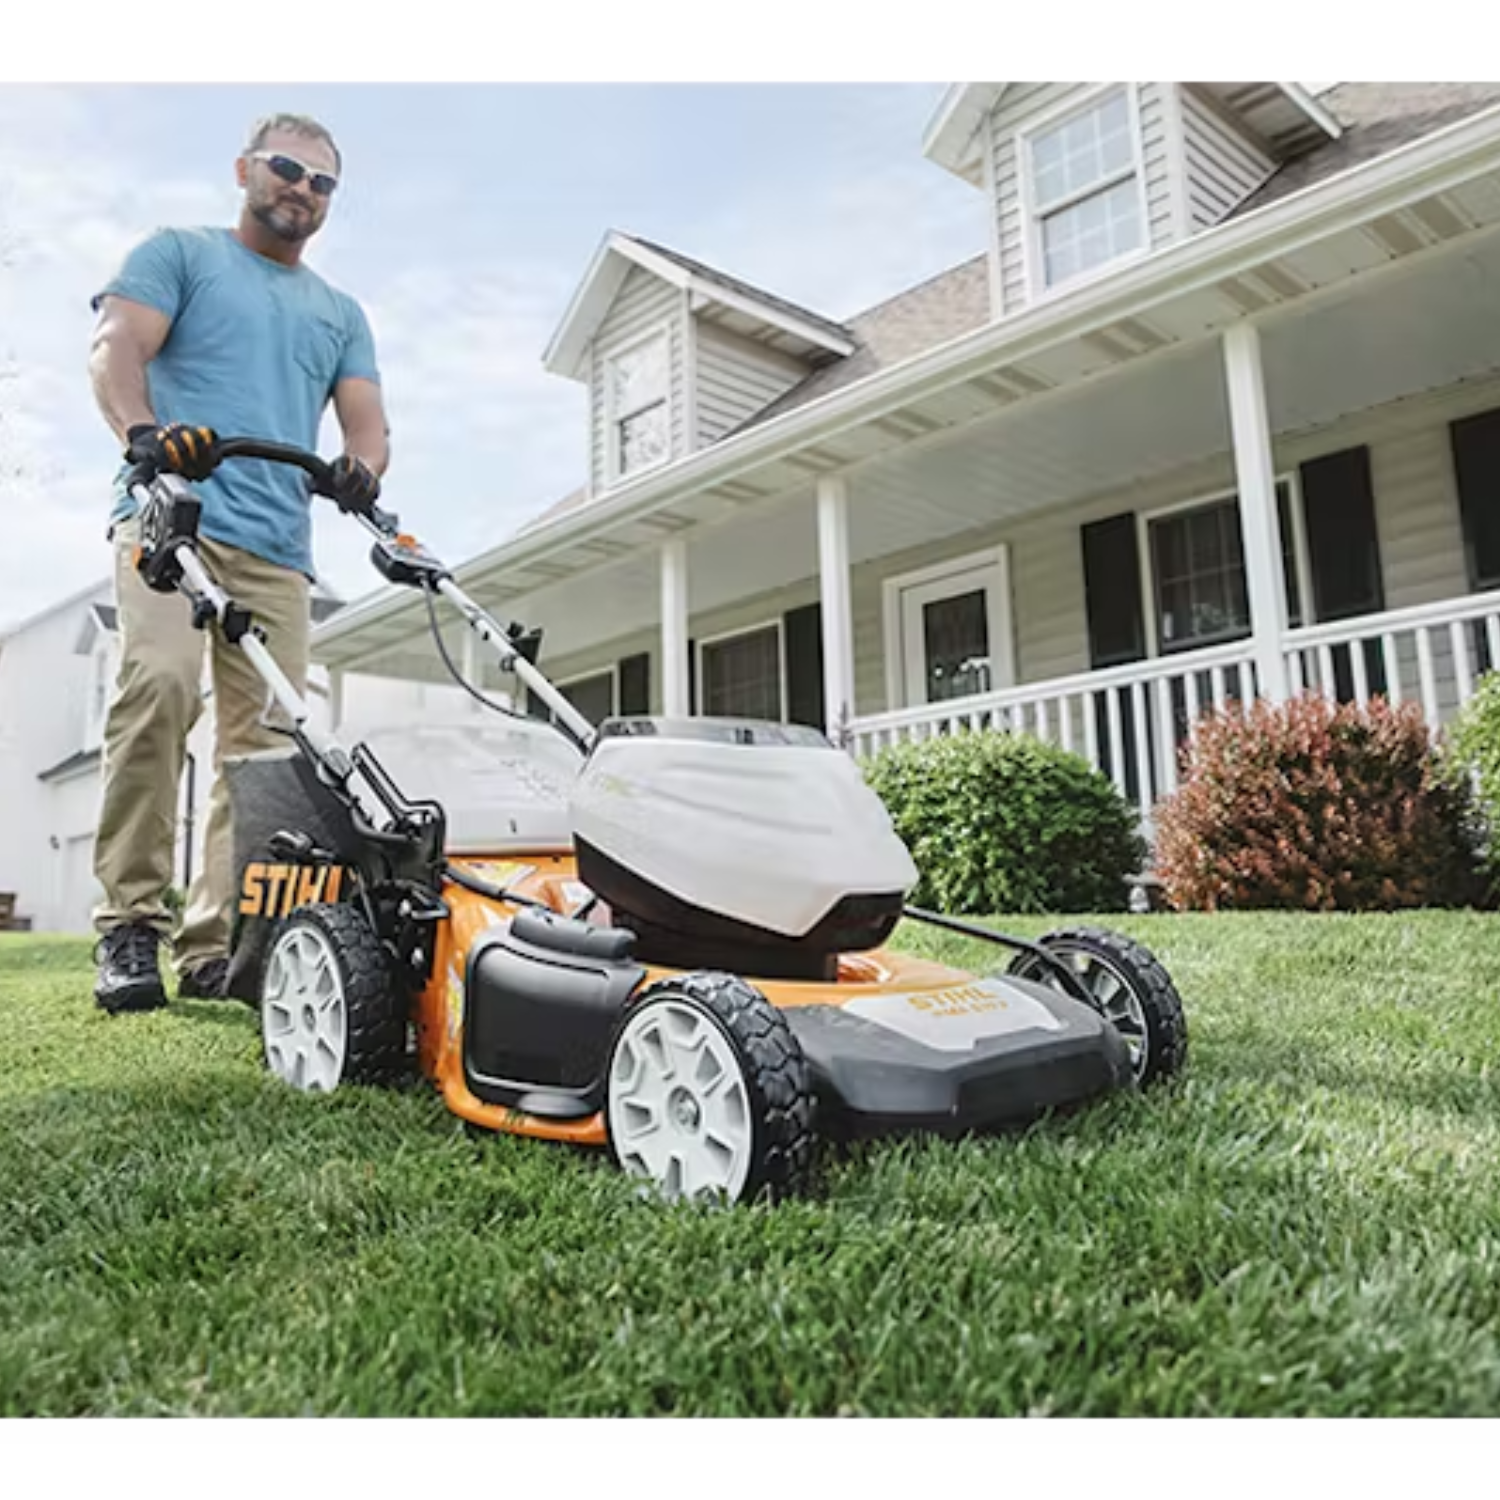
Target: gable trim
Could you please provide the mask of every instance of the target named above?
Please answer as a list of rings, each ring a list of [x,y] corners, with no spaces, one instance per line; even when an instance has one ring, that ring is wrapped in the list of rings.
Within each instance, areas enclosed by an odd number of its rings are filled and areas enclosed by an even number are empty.
[[[842,358],[855,352],[853,340],[839,337],[773,303],[748,296],[693,272],[619,231],[610,231],[599,247],[542,357],[545,370],[576,380],[584,377],[588,348],[633,265],[687,293],[692,307],[717,304],[749,315]]]

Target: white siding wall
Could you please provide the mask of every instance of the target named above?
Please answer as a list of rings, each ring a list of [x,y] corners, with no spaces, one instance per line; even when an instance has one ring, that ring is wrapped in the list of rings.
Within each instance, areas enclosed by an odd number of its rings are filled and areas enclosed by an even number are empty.
[[[694,319],[693,332],[696,340],[697,428],[695,447],[708,446],[742,423],[805,377],[808,369],[800,361],[699,319]]]
[[[1038,117],[1066,107],[1074,99],[1082,101],[1097,85],[1081,83],[1019,83],[1008,85],[986,126],[986,150],[990,153],[996,202],[997,230],[994,241],[1001,301],[997,316],[1011,315],[1025,307],[1039,289],[1028,282],[1027,233],[1020,176],[1023,166],[1018,135]],[[1126,84],[1134,91],[1141,129],[1141,147],[1150,245],[1154,250],[1170,242],[1174,235],[1176,186],[1173,175],[1170,137],[1172,117],[1165,83]]]
[[[1184,171],[1191,232],[1215,225],[1270,174],[1276,164],[1263,148],[1239,130],[1189,86],[1178,88],[1183,126]]]
[[[687,451],[685,426],[686,414],[683,377],[687,332],[680,290],[641,268],[633,267],[623,282],[614,303],[592,343],[590,361],[591,464],[590,475],[593,492],[600,492],[615,482],[610,470],[606,383],[610,356],[657,331],[669,335],[669,403],[671,438],[670,457],[676,458]]]
[[[61,850],[50,846],[53,789],[37,780],[38,774],[83,748],[85,702],[91,659],[74,652],[92,603],[109,599],[108,587],[103,586],[90,598],[58,610],[0,641],[0,889],[18,895],[17,915],[30,918],[39,929],[50,924],[57,892]]]

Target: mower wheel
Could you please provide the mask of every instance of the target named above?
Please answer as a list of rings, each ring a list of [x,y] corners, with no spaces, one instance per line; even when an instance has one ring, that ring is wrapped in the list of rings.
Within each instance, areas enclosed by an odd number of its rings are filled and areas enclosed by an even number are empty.
[[[1139,1087],[1175,1075],[1186,1061],[1187,1029],[1183,1003],[1165,968],[1146,947],[1107,929],[1080,926],[1046,933],[1038,942],[1065,963],[1090,997],[1090,1003],[1119,1030],[1128,1047],[1134,1080]],[[1008,967],[1011,975],[1061,988],[1060,982],[1041,961],[1023,951]]]
[[[613,1044],[607,1075],[607,1124],[612,1153],[624,1171],[650,1179],[666,1198],[717,1198],[734,1204],[762,1195],[774,1201],[803,1189],[810,1173],[814,1140],[812,1083],[806,1058],[782,1015],[757,989],[733,974],[695,972],[662,980],[646,988],[628,1007]]]
[[[266,961],[261,992],[261,1017],[264,1054],[269,1071],[292,1086],[305,1091],[330,1092],[344,1083],[379,1082],[400,1071],[405,1056],[406,1016],[401,993],[393,978],[385,951],[360,911],[346,904],[313,904],[300,908],[282,924]]]

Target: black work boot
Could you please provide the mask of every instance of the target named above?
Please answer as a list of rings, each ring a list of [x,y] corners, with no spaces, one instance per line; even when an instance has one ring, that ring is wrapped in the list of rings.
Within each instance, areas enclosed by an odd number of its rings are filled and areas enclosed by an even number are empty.
[[[178,977],[177,994],[178,999],[190,998],[226,999],[226,983],[229,966],[228,958],[211,958],[186,970]]]
[[[166,1006],[167,999],[158,964],[158,952],[162,937],[153,929],[140,923],[127,923],[113,929],[102,938],[96,948],[98,971],[95,993],[96,1004],[111,1015],[125,1011],[148,1011]]]

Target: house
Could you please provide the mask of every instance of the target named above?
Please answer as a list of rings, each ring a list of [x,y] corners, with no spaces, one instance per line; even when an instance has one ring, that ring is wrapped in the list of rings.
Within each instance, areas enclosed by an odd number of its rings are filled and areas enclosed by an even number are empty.
[[[118,663],[119,637],[111,583],[105,579],[10,628],[0,641],[0,926],[87,934],[99,889],[93,875],[93,851],[101,783],[102,744],[106,710]],[[461,695],[453,688],[351,676],[341,681],[344,722],[363,727],[400,720],[417,712],[430,719],[463,711]],[[202,844],[212,770],[213,726],[211,681],[205,669],[205,710],[191,734],[179,802],[177,871],[183,890],[202,863]],[[314,723],[326,727],[331,715],[325,671],[314,669],[310,686]],[[328,619],[341,602],[315,587],[312,604],[315,621]]]
[[[1500,648],[1500,85],[1209,83],[993,83],[951,87],[921,142],[927,159],[973,186],[976,254],[883,304],[840,321],[630,233],[607,234],[542,356],[548,370],[587,389],[590,418],[581,489],[457,573],[486,607],[544,629],[542,664],[585,711],[744,714],[818,724],[855,752],[966,726],[1000,726],[1045,737],[1089,756],[1149,813],[1177,779],[1175,748],[1206,704],[1313,688],[1350,699],[1384,691],[1444,723]],[[316,631],[314,656],[330,670],[436,676],[420,600],[387,590],[345,608]]]

